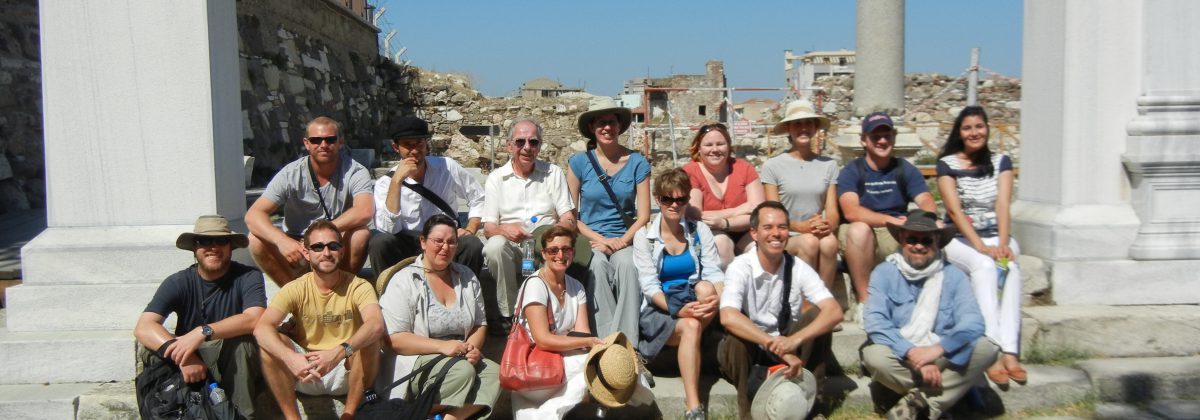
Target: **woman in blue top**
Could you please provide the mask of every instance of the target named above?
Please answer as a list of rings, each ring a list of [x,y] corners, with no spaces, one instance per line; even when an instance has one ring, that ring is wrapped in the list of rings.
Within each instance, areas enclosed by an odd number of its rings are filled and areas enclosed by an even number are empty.
[[[661,214],[653,217],[647,228],[637,230],[634,242],[634,260],[640,275],[639,279],[645,299],[640,318],[641,335],[637,351],[647,360],[652,360],[664,346],[677,347],[677,361],[684,388],[686,405],[685,420],[704,417],[704,408],[701,403],[699,389],[701,354],[700,347],[703,330],[715,316],[724,279],[713,233],[706,224],[685,218],[691,189],[691,181],[688,174],[681,169],[675,169],[656,176],[654,188]]]
[[[1011,160],[1004,154],[991,152],[987,144],[989,132],[985,110],[978,106],[970,106],[963,109],[956,119],[937,164],[937,180],[948,220],[958,228],[958,237],[944,248],[948,261],[969,274],[976,298],[984,318],[986,335],[1001,346],[1002,355],[985,373],[997,385],[1005,386],[1010,380],[1023,384],[1028,380],[1026,372],[1019,362],[1021,285],[1021,274],[1016,261],[1020,251],[1017,241],[1011,237],[1010,208],[1014,179]],[[998,297],[997,289],[1003,289]]]
[[[579,233],[590,240],[594,253],[589,265],[591,279],[587,284],[590,311],[595,320],[597,336],[606,336],[615,331],[621,331],[628,337],[638,337],[638,313],[642,298],[638,282],[638,272],[633,262],[631,244],[637,231],[650,219],[650,163],[642,156],[621,145],[617,139],[631,124],[631,110],[619,106],[610,97],[593,97],[590,102],[588,110],[579,116],[577,124],[582,135],[589,139],[587,151],[572,156],[568,161],[567,182],[579,212]]]

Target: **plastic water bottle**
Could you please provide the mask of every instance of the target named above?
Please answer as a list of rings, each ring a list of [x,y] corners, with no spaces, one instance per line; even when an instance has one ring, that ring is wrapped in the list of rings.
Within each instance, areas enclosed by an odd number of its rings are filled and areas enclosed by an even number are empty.
[[[1003,289],[1006,279],[1008,271],[1008,266],[1009,262],[1008,258],[1003,257],[996,260],[997,276],[997,284],[999,289]]]
[[[527,277],[532,275],[536,271],[536,266],[534,256],[534,246],[532,236],[532,232],[536,228],[538,220],[538,216],[533,216],[525,224],[526,233],[530,234],[531,236],[522,241],[521,246],[522,253],[521,268],[522,277]]]
[[[218,387],[216,383],[209,383],[207,387],[209,396],[211,402],[215,405],[223,403],[226,399],[225,393],[222,389]]]

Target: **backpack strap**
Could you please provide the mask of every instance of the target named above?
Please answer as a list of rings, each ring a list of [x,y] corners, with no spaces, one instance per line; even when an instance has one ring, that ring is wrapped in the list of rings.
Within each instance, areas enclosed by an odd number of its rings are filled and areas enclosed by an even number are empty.
[[[785,252],[784,257],[783,293],[782,298],[783,303],[778,316],[779,331],[781,335],[785,335],[790,322],[790,292],[792,284],[792,274],[795,257]]]
[[[457,221],[458,219],[458,214],[438,195],[419,183],[406,183],[401,180],[401,184],[405,187],[409,188],[425,199],[433,204],[448,216]],[[388,172],[387,176],[391,177],[395,177],[395,171],[393,170]]]

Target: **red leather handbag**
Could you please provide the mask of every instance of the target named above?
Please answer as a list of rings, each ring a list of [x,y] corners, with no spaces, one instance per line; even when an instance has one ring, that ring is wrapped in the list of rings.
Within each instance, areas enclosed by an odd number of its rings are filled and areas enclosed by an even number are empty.
[[[513,323],[500,364],[500,384],[504,389],[512,391],[543,389],[561,385],[564,380],[563,356],[559,353],[542,350],[533,343],[526,329],[519,321],[519,317],[523,316],[523,304],[524,286],[518,300],[517,310],[522,312]],[[547,312],[549,324],[552,329],[554,324],[553,311],[547,303]],[[547,285],[547,297],[553,298]]]

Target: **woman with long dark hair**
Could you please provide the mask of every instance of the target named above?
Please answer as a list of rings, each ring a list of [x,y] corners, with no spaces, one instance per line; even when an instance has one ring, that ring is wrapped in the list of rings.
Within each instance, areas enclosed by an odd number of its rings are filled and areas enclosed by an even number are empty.
[[[1011,217],[1010,208],[1014,182],[1014,173],[1011,158],[1001,153],[993,153],[988,146],[989,130],[986,112],[980,106],[968,106],[958,114],[937,163],[937,181],[947,216],[947,223],[953,223],[958,229],[958,236],[945,247],[947,260],[969,274],[977,300],[985,321],[986,335],[1001,346],[1002,355],[987,371],[987,377],[998,385],[1007,385],[1010,380],[1024,384],[1028,376],[1018,360],[1020,339],[1021,274],[1016,260],[1019,255],[1019,246],[1011,234]]]

